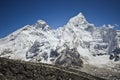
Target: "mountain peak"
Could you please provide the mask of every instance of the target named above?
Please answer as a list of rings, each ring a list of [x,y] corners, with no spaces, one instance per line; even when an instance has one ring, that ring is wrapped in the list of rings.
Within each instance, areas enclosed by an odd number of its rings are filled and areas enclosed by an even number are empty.
[[[45,31],[50,29],[49,25],[43,20],[38,20],[36,24],[35,22],[35,25],[32,25],[36,28],[39,29],[39,28]]]
[[[83,18],[85,18],[83,14],[81,12],[76,16]]]
[[[37,23],[40,24],[48,24],[43,20],[38,20]]]
[[[76,25],[87,24],[88,23],[86,19],[82,13],[80,12],[77,16],[73,17],[69,20],[69,23],[73,23],[71,24]]]
[[[120,44],[120,29],[118,32],[115,28],[114,30],[111,25],[106,26],[102,27],[95,27],[92,23],[88,23],[86,19],[82,13],[79,13],[79,14],[71,18],[67,24],[55,30],[50,29],[47,23],[43,20],[39,20],[33,25],[29,25],[22,28],[2,39],[0,39],[0,57],[6,57],[6,58],[22,60],[34,62],[39,63],[45,63],[65,67],[81,69],[82,66],[85,71],[87,69],[89,73],[95,67],[97,71],[102,69],[106,71],[102,73],[107,73],[108,77],[104,76],[108,79],[112,77],[108,75],[113,75],[113,79],[115,79],[116,75],[119,77],[120,72],[116,70],[118,69],[119,70],[120,69],[118,64],[120,63],[120,59],[119,48],[117,51],[117,48]],[[108,74],[108,69],[112,69],[115,68],[115,72],[113,73],[117,73],[114,76],[111,71]],[[93,71],[95,73],[90,73],[93,74],[97,74],[97,72]],[[98,76],[100,75],[101,71],[100,71]],[[116,62],[114,64],[114,61],[118,61]],[[85,66],[90,65],[87,67]]]

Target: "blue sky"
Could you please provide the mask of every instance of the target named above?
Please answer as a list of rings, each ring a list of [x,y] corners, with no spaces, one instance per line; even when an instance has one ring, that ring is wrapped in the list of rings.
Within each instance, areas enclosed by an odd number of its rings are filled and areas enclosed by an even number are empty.
[[[65,25],[69,19],[70,18],[76,15],[80,12],[82,12],[86,18],[90,23],[94,23],[96,26],[100,26],[104,24],[116,24],[120,25],[120,0],[0,0],[0,38],[1,38],[7,35],[24,26],[27,24],[34,24],[37,20],[42,19],[46,21],[53,29],[56,29],[57,27]]]

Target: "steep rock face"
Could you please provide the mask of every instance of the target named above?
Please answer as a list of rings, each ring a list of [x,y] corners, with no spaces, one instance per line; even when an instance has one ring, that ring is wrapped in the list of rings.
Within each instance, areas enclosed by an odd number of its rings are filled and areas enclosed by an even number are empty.
[[[92,65],[105,64],[110,62],[108,57],[106,57],[110,54],[113,54],[112,51],[113,50],[117,47],[115,46],[119,46],[120,40],[119,38],[120,34],[119,30],[115,30],[109,25],[108,27],[102,26],[104,27],[95,27],[94,24],[88,23],[88,22],[85,18],[82,13],[79,13],[78,15],[70,19],[67,24],[63,27],[61,27],[56,30],[52,30],[45,21],[41,20],[39,20],[33,25],[28,25],[16,31],[4,38],[0,39],[0,56],[2,57],[6,57],[12,59],[18,59],[28,61],[39,62],[51,64],[58,64],[58,65],[76,67],[74,66],[80,67],[84,64],[91,64],[92,62]],[[105,62],[103,63],[99,63],[103,60],[105,60]]]
[[[77,50],[76,48],[71,49],[67,48],[68,49],[63,50],[58,58],[56,59],[55,64],[56,65],[62,66],[65,67],[82,67],[83,63],[80,57],[80,55]]]

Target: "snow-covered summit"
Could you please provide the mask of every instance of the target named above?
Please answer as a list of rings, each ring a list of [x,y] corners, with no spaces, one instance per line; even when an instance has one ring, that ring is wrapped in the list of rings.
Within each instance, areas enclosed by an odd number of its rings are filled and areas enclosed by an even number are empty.
[[[33,26],[34,28],[35,26],[38,30],[39,28],[45,31],[49,30],[50,28],[48,24],[43,20],[38,20],[37,23],[36,22]]]
[[[0,55],[1,57],[5,57],[13,59],[19,59],[27,61],[41,62],[51,64],[55,64],[65,66],[70,66],[75,67],[76,65],[78,68],[80,64],[81,67],[82,64],[101,65],[106,65],[107,63],[111,63],[111,59],[110,61],[108,57],[110,54],[114,54],[112,52],[115,48],[116,46],[120,44],[120,31],[116,30],[115,30],[109,26],[106,29],[106,26],[102,27],[95,27],[94,24],[89,23],[81,12],[76,16],[71,18],[65,26],[57,29],[58,30],[52,30],[46,22],[42,20],[38,20],[35,24],[31,25],[28,25],[16,31],[4,38],[0,39]],[[104,60],[102,59],[102,57],[105,61],[101,63],[99,62]],[[77,54],[79,59],[75,59],[77,57],[76,56]],[[74,59],[75,60],[75,64],[74,61]],[[118,53],[117,56],[119,55]]]
[[[69,24],[70,23],[77,26],[79,25],[86,24],[88,23],[86,19],[82,13],[79,13],[77,16],[73,17],[69,20]]]
[[[40,24],[48,24],[43,20],[38,20],[37,23]]]

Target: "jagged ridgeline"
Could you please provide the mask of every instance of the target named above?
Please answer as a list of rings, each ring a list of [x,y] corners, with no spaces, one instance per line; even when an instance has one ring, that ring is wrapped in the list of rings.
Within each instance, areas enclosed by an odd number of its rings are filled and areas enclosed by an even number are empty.
[[[109,26],[96,27],[95,25],[88,22],[82,13],[80,13],[76,16],[71,18],[66,25],[57,29],[52,29],[46,22],[42,20],[38,20],[35,24],[31,25],[27,25],[20,29],[1,39],[0,40],[0,55],[1,57],[5,57],[11,59],[27,61],[32,62],[41,63],[45,63],[64,67],[78,69],[78,70],[82,70],[90,74],[97,76],[106,78],[110,80],[112,74],[112,79],[116,78],[116,75],[118,79],[119,78],[118,74],[120,74],[120,66],[119,68],[120,60],[119,61],[120,52],[119,48],[120,42],[120,30],[116,30],[115,31],[114,26],[108,25]],[[95,68],[96,70],[93,69]]]

